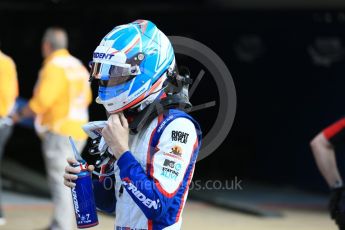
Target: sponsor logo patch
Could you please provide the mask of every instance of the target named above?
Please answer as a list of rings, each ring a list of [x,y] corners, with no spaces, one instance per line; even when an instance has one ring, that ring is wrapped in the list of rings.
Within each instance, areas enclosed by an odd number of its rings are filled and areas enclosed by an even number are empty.
[[[93,58],[97,58],[102,59],[109,60],[115,55],[113,54],[109,54],[97,52],[94,52],[93,57]]]
[[[72,197],[75,211],[76,215],[80,218],[80,213],[78,201],[77,194],[75,187],[73,187],[72,190]]]
[[[184,132],[173,130],[171,134],[172,141],[178,141],[178,142],[186,144],[187,143],[189,134]]]
[[[183,161],[182,155],[182,151],[183,151],[181,147],[177,145],[176,145],[172,147],[170,152],[168,152],[164,153],[164,155],[178,160],[181,161]]]
[[[171,160],[165,159],[164,164],[163,162],[163,166],[169,166],[170,168],[174,168],[175,162]]]
[[[179,174],[179,172],[182,166],[180,163],[175,163],[177,162],[167,159],[165,159],[162,170],[161,175],[169,179],[173,179],[176,180]]]
[[[182,148],[180,146],[176,145],[174,146],[173,146],[170,153],[171,153],[178,156],[182,156]]]
[[[164,153],[164,156],[170,157],[176,159],[180,161],[183,161],[183,158],[180,156],[174,155],[176,154],[168,153]]]
[[[158,209],[160,206],[159,200],[158,199],[155,201],[148,198],[139,190],[138,190],[136,186],[129,181],[127,180],[123,180],[123,185],[127,187],[128,192],[132,193],[142,204],[149,208]]]

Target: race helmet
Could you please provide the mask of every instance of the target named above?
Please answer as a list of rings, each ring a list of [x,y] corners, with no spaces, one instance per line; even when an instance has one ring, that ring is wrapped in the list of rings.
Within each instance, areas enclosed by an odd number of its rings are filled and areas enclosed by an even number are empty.
[[[167,71],[175,69],[175,57],[172,45],[166,35],[157,28],[155,24],[147,20],[138,20],[128,24],[117,26],[104,37],[93,53],[93,60],[90,64],[91,69],[90,78],[99,80],[99,86],[98,95],[96,102],[104,105],[108,113],[117,113],[140,105],[150,98],[159,96],[167,76]]]

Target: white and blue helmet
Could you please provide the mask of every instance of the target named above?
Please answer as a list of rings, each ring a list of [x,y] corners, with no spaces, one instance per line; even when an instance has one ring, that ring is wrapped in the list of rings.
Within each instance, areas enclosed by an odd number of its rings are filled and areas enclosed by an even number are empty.
[[[96,101],[104,106],[109,113],[116,113],[138,105],[150,98],[158,96],[162,88],[163,83],[167,78],[166,74],[167,70],[175,68],[175,58],[173,48],[167,36],[158,29],[152,22],[145,20],[138,20],[128,24],[122,25],[116,27],[104,37],[99,45],[93,53],[93,60],[91,63],[91,77],[99,80],[99,91]]]

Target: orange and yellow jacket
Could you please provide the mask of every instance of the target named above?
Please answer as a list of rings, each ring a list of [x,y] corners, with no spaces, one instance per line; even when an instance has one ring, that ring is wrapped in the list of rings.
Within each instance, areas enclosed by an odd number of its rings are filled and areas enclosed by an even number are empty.
[[[14,62],[11,58],[0,51],[0,117],[3,117],[9,115],[13,108],[15,103],[15,101],[18,95],[18,85],[16,67]]]
[[[40,128],[37,130],[48,130],[59,135],[70,136],[77,140],[83,140],[88,137],[82,130],[81,126],[88,122],[88,107],[92,100],[92,95],[90,85],[88,81],[89,73],[79,60],[74,57],[65,49],[61,49],[55,51],[44,60],[44,64],[40,71],[38,80],[34,90],[34,96],[29,102],[29,107],[37,114],[36,118]]]

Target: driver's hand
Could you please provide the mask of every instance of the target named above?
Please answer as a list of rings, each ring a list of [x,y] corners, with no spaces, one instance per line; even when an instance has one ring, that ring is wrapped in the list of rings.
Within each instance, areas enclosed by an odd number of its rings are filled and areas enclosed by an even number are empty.
[[[70,165],[76,164],[80,164],[79,163],[76,159],[72,158],[68,158],[67,160],[68,164],[65,168],[64,179],[64,185],[71,188],[75,187],[77,185],[72,181],[74,181],[79,177],[75,174],[81,173],[79,172],[81,171],[79,167],[74,167]],[[94,166],[93,165],[89,165],[88,167],[88,171],[92,172],[94,170]]]
[[[329,208],[331,215],[332,219],[334,219],[340,230],[341,229],[345,229],[345,187],[339,187],[341,188],[332,189],[331,194],[331,196],[329,204]]]
[[[119,159],[123,153],[129,150],[129,131],[128,122],[123,113],[119,113],[117,114],[113,114],[108,118],[107,125],[103,128],[102,133],[102,135],[107,144],[110,148],[115,156],[116,159]]]

